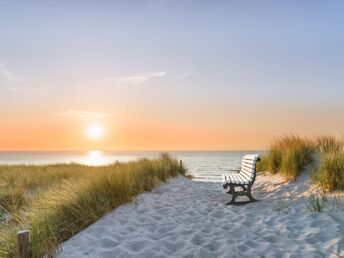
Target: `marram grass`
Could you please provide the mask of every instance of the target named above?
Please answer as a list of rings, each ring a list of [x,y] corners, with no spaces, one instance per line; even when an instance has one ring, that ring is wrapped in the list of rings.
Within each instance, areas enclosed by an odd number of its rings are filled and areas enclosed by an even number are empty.
[[[85,228],[107,213],[122,204],[130,202],[136,195],[145,191],[150,191],[160,183],[165,181],[170,177],[180,174],[185,175],[185,169],[167,154],[162,154],[161,158],[154,160],[144,159],[127,163],[116,163],[111,165],[98,167],[90,167],[73,164],[69,165],[41,166],[4,166],[0,168],[0,184],[7,189],[12,197],[0,199],[0,204],[7,207],[4,211],[11,212],[11,220],[0,224],[0,257],[15,257],[15,235],[18,230],[29,229],[31,234],[32,257],[53,257],[58,251],[59,244]],[[20,204],[15,203],[20,200]]]
[[[58,165],[47,165],[43,166],[23,165],[15,165],[11,166],[3,165],[0,166],[0,213],[2,208],[11,213],[15,213],[15,212],[31,202],[37,195],[55,185],[57,185],[66,180],[71,181],[91,176],[94,172],[104,169],[100,167],[92,167],[75,164],[64,165],[66,164],[60,164]]]
[[[288,135],[278,139],[274,141],[269,150],[267,154],[262,159],[261,163],[257,169],[261,171],[266,170],[274,174],[280,172],[285,178],[290,179],[295,179],[300,173],[302,169],[306,166],[311,163],[315,149],[314,143],[310,139],[301,137],[294,135]]]
[[[344,191],[344,151],[339,151],[335,152],[326,153],[321,156],[320,164],[313,174],[314,181],[320,185],[324,191],[332,191],[337,190]]]
[[[344,142],[332,136],[325,136],[316,137],[315,143],[320,156],[320,163],[314,172],[312,177],[315,182],[321,186],[323,191],[329,191],[329,192],[337,190],[344,191]]]
[[[317,149],[320,153],[333,153],[341,151],[343,151],[344,146],[344,142],[341,140],[336,138],[336,137],[328,135],[320,135],[322,136],[318,136],[315,140],[315,145]]]
[[[257,171],[268,171],[273,174],[279,173],[287,179],[292,180],[296,179],[301,173],[304,168],[312,162],[315,157],[319,157],[321,161],[317,165],[313,173],[312,177],[315,182],[320,185],[323,191],[332,191],[337,190],[344,191],[344,148],[343,141],[332,136],[328,135],[323,135],[316,137],[313,139],[293,135],[289,135],[276,139],[270,147],[267,154],[262,157],[261,162],[257,164]]]

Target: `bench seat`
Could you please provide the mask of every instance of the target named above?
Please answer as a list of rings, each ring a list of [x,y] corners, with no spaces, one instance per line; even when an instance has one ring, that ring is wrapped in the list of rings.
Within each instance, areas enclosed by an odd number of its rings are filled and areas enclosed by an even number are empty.
[[[241,184],[244,185],[248,185],[250,182],[249,178],[245,177],[239,177],[241,176],[234,174],[236,173],[231,173],[227,174],[224,174],[224,180],[228,183],[236,184],[241,185]]]

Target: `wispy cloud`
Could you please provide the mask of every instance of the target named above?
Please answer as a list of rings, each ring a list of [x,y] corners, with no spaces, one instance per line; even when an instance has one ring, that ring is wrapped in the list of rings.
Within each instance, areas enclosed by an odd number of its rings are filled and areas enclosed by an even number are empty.
[[[129,76],[121,77],[110,77],[97,80],[97,82],[106,85],[139,85],[151,80],[159,78],[166,76],[167,72],[163,71],[160,72],[142,73]]]
[[[83,110],[68,110],[66,111],[61,113],[53,114],[54,115],[60,116],[70,120],[83,120],[87,121],[92,120],[99,120],[107,118],[112,116],[112,114],[111,113],[107,113],[95,111]]]
[[[11,71],[1,62],[0,63],[0,84],[7,85],[12,85],[17,83],[21,81],[22,79],[18,76],[16,75]]]
[[[49,95],[46,88],[42,87],[27,87],[21,86],[17,84],[12,84],[8,86],[8,90],[11,91],[16,92],[29,93],[36,94],[44,96]]]
[[[180,80],[178,79],[184,79],[189,77],[194,73],[192,72],[188,72],[181,74],[177,76],[176,75],[176,79]]]

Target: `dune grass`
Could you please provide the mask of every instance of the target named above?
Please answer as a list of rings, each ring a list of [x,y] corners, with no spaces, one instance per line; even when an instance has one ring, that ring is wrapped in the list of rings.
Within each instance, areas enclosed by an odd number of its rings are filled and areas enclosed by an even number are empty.
[[[314,171],[312,177],[315,182],[321,186],[323,191],[327,191],[331,192],[336,190],[343,191],[344,189],[344,144],[343,140],[338,139],[332,136],[321,136],[316,138],[315,142],[320,156],[320,162],[318,167]]]
[[[165,181],[170,177],[180,174],[185,175],[185,169],[167,154],[163,154],[159,159],[153,160],[144,159],[127,163],[116,163],[111,165],[98,167],[91,167],[74,164],[66,165],[36,166],[0,166],[0,184],[7,190],[2,190],[0,204],[4,212],[9,212],[11,216],[10,220],[0,223],[0,257],[15,257],[15,235],[18,230],[29,229],[31,234],[32,257],[52,257],[57,253],[59,244],[93,223],[105,214],[122,204],[130,202],[134,196],[145,191],[150,191],[160,183]]]
[[[319,167],[315,170],[312,177],[314,181],[320,185],[324,191],[328,191],[330,192],[336,190],[344,191],[344,151],[338,151],[332,152],[322,154]]]
[[[261,163],[257,169],[263,171],[261,170],[266,170],[274,174],[279,172],[286,178],[291,180],[296,178],[304,167],[311,163],[315,149],[314,143],[310,139],[301,137],[294,135],[288,135],[278,139],[274,141],[269,150],[267,154],[262,159]]]
[[[82,165],[74,164],[65,165],[61,164],[62,165],[47,165],[43,166],[19,165],[8,166],[4,165],[0,166],[0,210],[4,208],[7,212],[14,213],[29,203],[41,192],[65,180],[73,180],[88,177],[101,168],[95,167],[90,167]]]
[[[344,143],[343,140],[337,139],[336,137],[328,135],[320,135],[322,136],[318,136],[315,140],[315,145],[319,153],[331,153],[338,152],[342,151],[344,147]]]
[[[312,212],[322,212],[326,206],[328,201],[326,195],[325,196],[324,194],[319,197],[320,196],[310,195],[307,199],[303,199],[303,201],[307,209]]]
[[[279,173],[287,179],[289,180],[293,180],[297,178],[305,167],[311,163],[317,157],[321,158],[319,163],[317,164],[312,176],[313,180],[322,187],[323,191],[344,190],[344,142],[331,135],[322,135],[312,139],[307,138],[294,135],[287,135],[274,141],[266,155],[262,157],[261,162],[257,164],[257,171],[268,171],[273,174]]]

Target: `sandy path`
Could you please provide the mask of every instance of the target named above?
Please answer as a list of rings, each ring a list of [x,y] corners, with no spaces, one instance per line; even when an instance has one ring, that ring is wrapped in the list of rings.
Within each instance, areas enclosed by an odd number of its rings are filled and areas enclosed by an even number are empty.
[[[343,212],[336,214],[330,212],[312,213],[306,209],[299,195],[307,195],[313,190],[309,188],[304,188],[307,178],[300,178],[296,183],[280,184],[281,179],[277,177],[258,176],[254,187],[253,196],[262,201],[241,206],[228,206],[224,205],[230,198],[222,188],[221,183],[203,182],[196,182],[181,177],[174,179],[150,193],[141,194],[134,203],[121,206],[62,245],[63,252],[57,257],[78,257],[177,257],[330,257],[331,255],[327,250],[338,252],[344,237],[344,224],[340,217]]]

